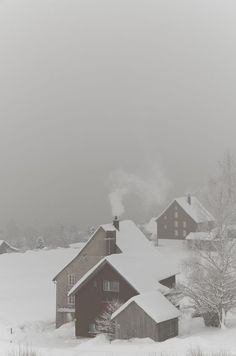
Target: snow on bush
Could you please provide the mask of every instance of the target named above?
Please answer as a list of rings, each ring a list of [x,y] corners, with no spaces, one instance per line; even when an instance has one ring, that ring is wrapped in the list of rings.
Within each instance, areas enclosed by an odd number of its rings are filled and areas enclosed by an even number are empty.
[[[236,307],[236,242],[228,239],[220,239],[213,242],[211,250],[198,248],[195,249],[195,255],[186,261],[184,265],[187,282],[182,284],[180,287],[184,296],[190,299],[197,314],[203,316],[206,326],[224,327],[226,313]]]
[[[40,356],[40,354],[35,350],[29,346],[27,345],[20,345],[17,347],[12,348],[10,351],[9,350],[6,356]]]
[[[226,351],[221,351],[209,353],[210,352],[204,352],[201,348],[197,348],[195,349],[191,349],[187,352],[186,356],[230,356],[231,354]]]
[[[106,334],[110,336],[111,338],[114,336],[115,332],[115,322],[111,320],[111,318],[112,314],[123,304],[118,300],[113,300],[108,303],[107,302],[106,308],[96,320],[96,328],[97,332]]]

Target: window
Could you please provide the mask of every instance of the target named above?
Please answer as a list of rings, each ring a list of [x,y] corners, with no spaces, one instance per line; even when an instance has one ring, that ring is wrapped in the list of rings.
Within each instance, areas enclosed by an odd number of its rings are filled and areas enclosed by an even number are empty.
[[[164,228],[165,229],[167,229],[167,225],[165,223]]]
[[[179,228],[178,227],[178,221],[175,221],[174,223],[175,227]]]
[[[97,332],[96,328],[96,324],[95,323],[91,323],[88,325],[88,329],[89,333],[96,333]]]
[[[186,231],[187,230],[183,230],[183,235],[185,238],[187,234]]]
[[[175,235],[176,237],[179,236],[178,230],[175,230]]]
[[[104,280],[103,283],[103,289],[104,291],[115,292],[119,292],[119,281],[114,281]]]
[[[174,216],[176,218],[178,218],[178,213],[179,212],[175,211]]]
[[[68,277],[68,289],[70,289],[74,286],[76,282],[75,275],[73,274],[69,274]]]
[[[68,301],[67,299],[68,305],[73,305],[74,307],[75,303],[75,296],[68,296]]]
[[[183,221],[183,228],[186,228],[187,226],[186,221]]]
[[[164,219],[165,220],[167,220],[167,216],[165,214]]]
[[[175,209],[176,210],[178,210],[178,206],[176,204]]]

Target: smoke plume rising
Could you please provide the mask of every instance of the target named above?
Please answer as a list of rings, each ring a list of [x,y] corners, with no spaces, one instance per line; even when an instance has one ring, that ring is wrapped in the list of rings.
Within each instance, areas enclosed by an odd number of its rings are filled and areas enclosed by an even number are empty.
[[[152,169],[151,173],[148,178],[141,177],[131,173],[128,173],[122,169],[119,169],[112,172],[109,178],[111,185],[112,190],[109,196],[113,216],[121,216],[125,211],[124,202],[124,198],[130,195],[134,195],[138,197],[141,203],[145,210],[147,210],[153,207],[163,204],[166,200],[167,194],[171,186],[171,184],[161,169]]]

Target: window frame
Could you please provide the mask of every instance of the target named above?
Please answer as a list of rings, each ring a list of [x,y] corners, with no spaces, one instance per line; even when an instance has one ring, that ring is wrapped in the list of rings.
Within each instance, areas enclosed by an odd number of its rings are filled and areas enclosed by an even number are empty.
[[[70,289],[74,286],[76,282],[76,278],[75,274],[71,273],[72,274],[68,274],[67,277],[67,283],[68,289]]]
[[[96,324],[94,321],[93,323],[89,323],[88,326],[88,333],[91,334],[96,334],[97,333]],[[92,328],[90,327],[93,326]]]
[[[103,291],[106,292],[114,292],[119,293],[120,289],[120,282],[117,280],[103,280]]]
[[[73,295],[71,295],[67,297],[67,304],[70,306],[75,306],[75,296]]]

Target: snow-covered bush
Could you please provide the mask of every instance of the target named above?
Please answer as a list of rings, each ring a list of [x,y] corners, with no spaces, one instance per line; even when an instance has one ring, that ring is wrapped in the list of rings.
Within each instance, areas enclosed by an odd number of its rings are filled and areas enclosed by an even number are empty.
[[[43,249],[45,246],[44,238],[41,236],[40,235],[37,239],[35,248],[38,249]]]
[[[225,317],[228,311],[236,307],[236,242],[226,239],[220,239],[214,246],[214,251],[197,249],[195,251],[195,255],[189,259],[184,263],[184,267],[186,282],[179,286],[181,291],[184,296],[189,298],[196,313],[203,316],[206,327],[207,326],[220,327],[218,326],[224,327],[225,323]]]
[[[10,350],[6,356],[40,356],[40,354],[35,350],[29,346],[27,345],[20,345],[17,347],[15,347]]]
[[[200,348],[191,349],[188,351],[186,356],[230,356],[231,354],[226,351],[210,352],[212,353],[206,352],[205,352],[199,347]]]
[[[113,338],[115,333],[115,323],[111,319],[112,314],[119,308],[122,304],[119,300],[115,299],[109,302],[108,302],[105,309],[101,314],[96,320],[96,329],[98,333],[102,333],[106,334],[111,338]]]

